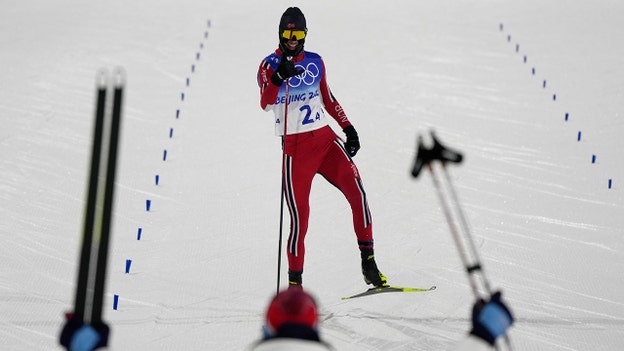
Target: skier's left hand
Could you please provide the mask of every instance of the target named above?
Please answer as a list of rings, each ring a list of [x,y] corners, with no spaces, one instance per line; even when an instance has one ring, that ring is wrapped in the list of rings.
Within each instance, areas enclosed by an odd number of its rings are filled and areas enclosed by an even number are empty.
[[[344,128],[343,131],[346,136],[346,141],[344,145],[347,152],[351,157],[355,156],[360,148],[360,144],[358,135],[354,127],[351,125]]]

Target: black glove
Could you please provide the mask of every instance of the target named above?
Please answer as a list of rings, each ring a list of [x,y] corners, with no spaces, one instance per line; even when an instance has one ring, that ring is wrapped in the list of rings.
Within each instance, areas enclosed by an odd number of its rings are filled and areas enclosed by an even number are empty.
[[[287,59],[283,57],[275,72],[271,75],[271,82],[275,85],[279,87],[284,81],[292,77],[300,74],[305,71],[302,69],[297,69],[292,61]]]
[[[479,300],[474,304],[472,314],[472,329],[470,333],[486,341],[493,347],[496,339],[506,333],[508,329],[513,323],[514,319],[509,309],[502,301],[500,292],[496,292],[491,297],[489,301]]]
[[[355,156],[360,148],[360,144],[359,140],[358,135],[354,127],[352,125],[344,128],[343,131],[346,136],[346,141],[344,145],[347,152],[351,157]]]

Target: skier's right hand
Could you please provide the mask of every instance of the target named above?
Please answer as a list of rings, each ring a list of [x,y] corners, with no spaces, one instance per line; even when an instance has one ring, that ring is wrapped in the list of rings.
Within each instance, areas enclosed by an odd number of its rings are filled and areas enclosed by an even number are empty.
[[[271,81],[274,85],[279,86],[286,80],[294,76],[297,76],[305,71],[302,69],[297,69],[292,61],[287,59],[286,57],[283,57],[275,72],[271,75]]]

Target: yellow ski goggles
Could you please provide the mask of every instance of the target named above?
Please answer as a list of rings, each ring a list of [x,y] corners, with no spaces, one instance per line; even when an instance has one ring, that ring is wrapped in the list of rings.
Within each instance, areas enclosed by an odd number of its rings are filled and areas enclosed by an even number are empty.
[[[281,36],[285,39],[292,40],[296,40],[298,41],[304,39],[306,35],[306,31],[304,30],[283,30]]]

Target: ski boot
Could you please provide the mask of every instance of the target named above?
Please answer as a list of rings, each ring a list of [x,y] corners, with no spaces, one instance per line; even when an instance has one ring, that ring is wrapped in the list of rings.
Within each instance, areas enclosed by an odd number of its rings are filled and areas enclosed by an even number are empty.
[[[362,269],[362,273],[366,284],[371,284],[378,287],[388,286],[387,282],[387,278],[380,272],[375,262],[373,249],[361,249]]]
[[[302,288],[302,271],[290,271],[289,269],[288,273],[289,281],[289,289],[292,288]]]

